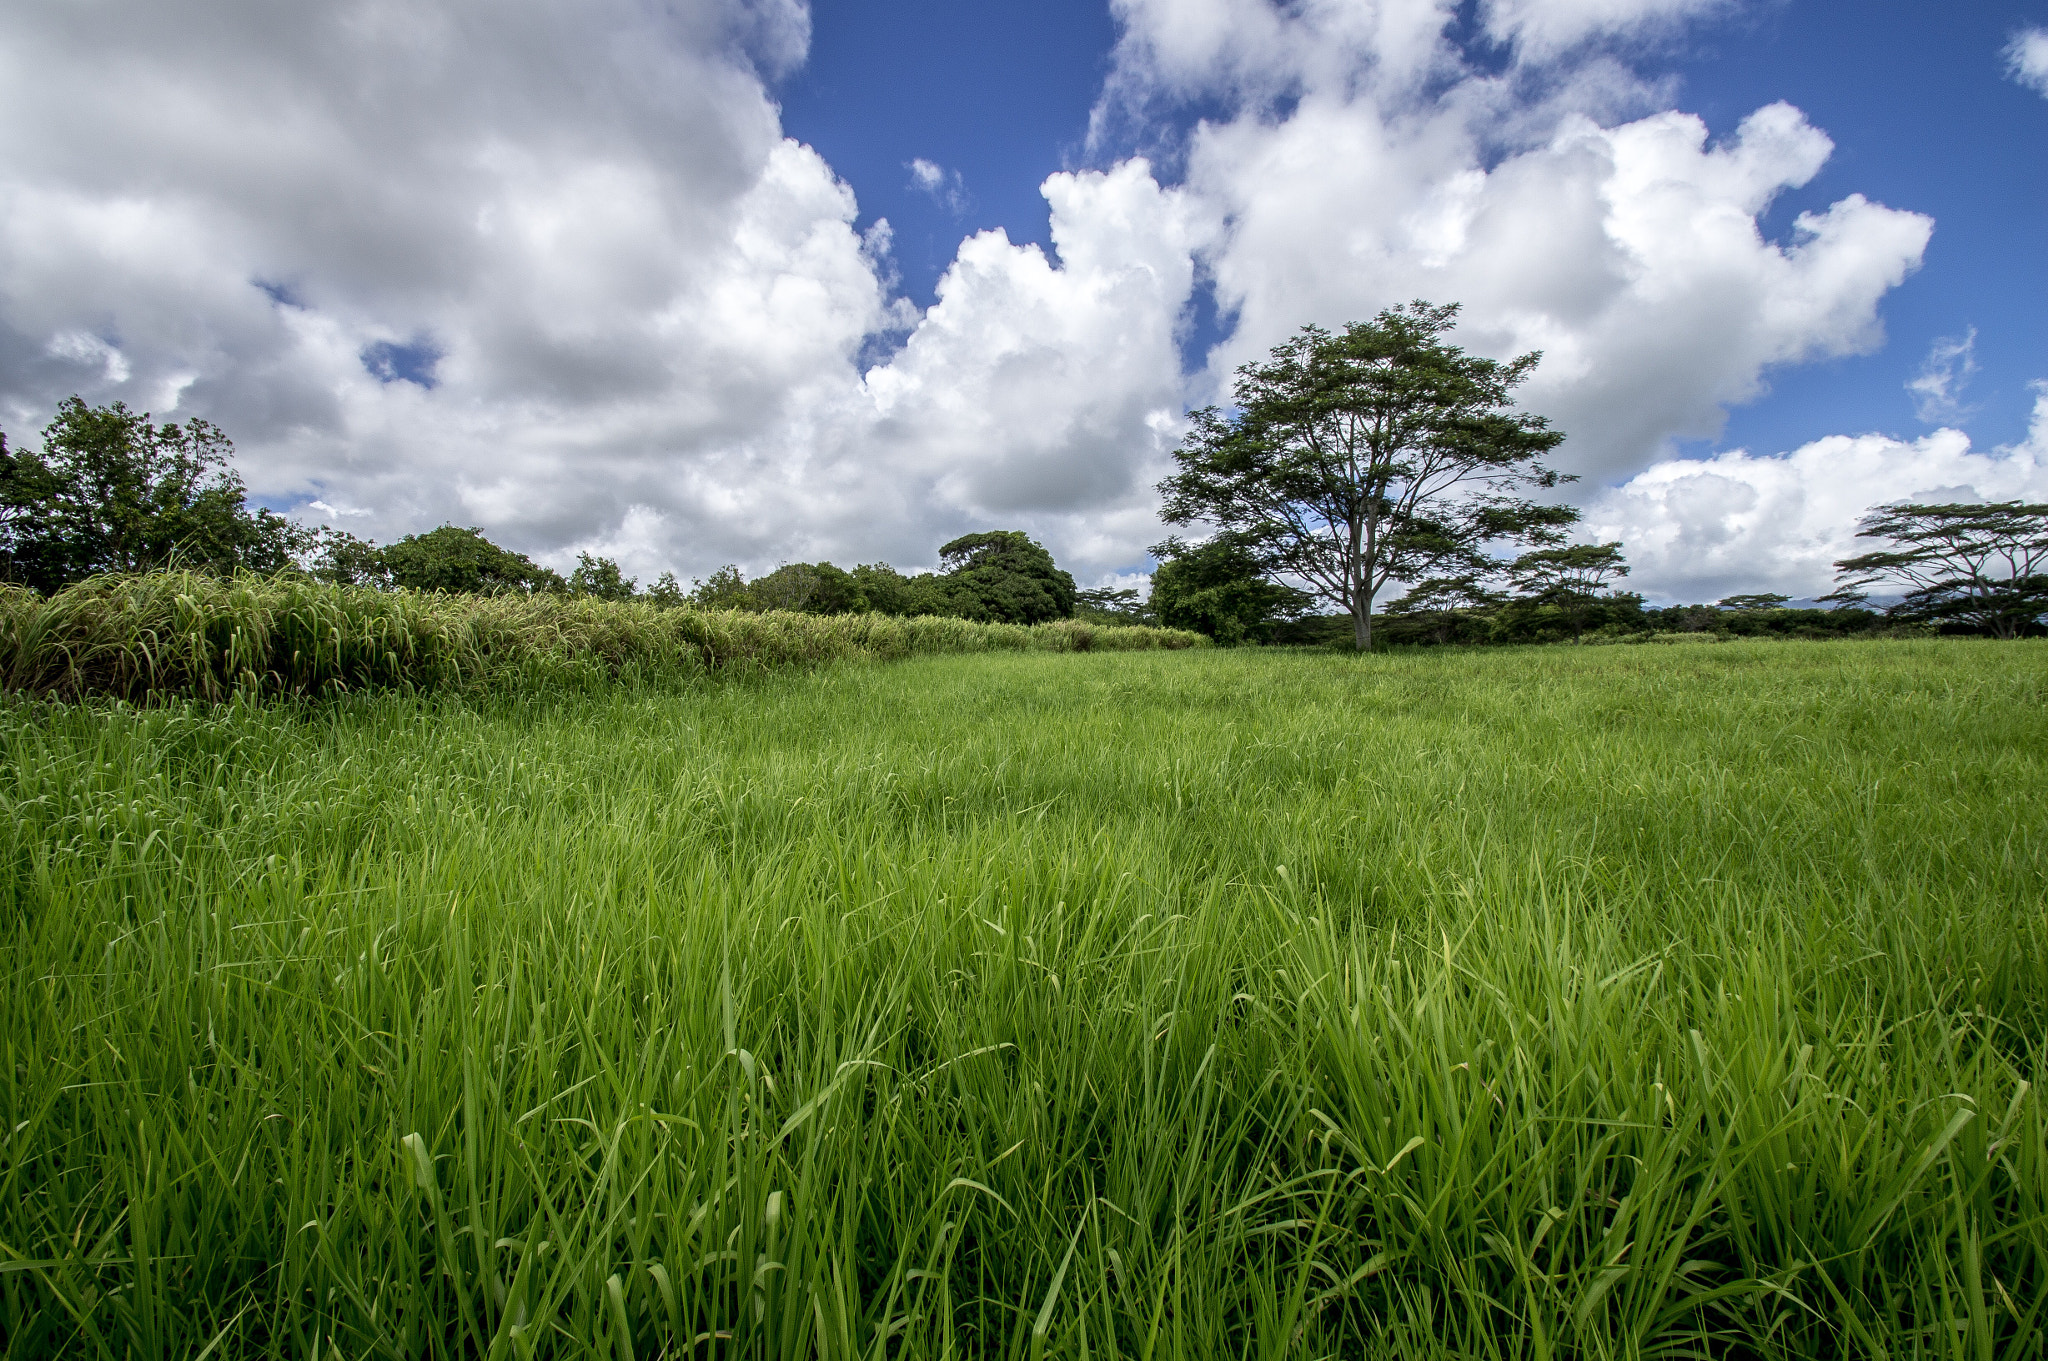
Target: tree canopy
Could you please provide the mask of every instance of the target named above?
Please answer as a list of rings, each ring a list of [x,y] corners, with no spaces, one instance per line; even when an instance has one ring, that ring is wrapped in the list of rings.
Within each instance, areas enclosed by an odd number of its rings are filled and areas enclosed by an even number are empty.
[[[855,575],[829,562],[785,564],[748,585],[753,608],[831,615],[868,612],[870,607],[860,581]]]
[[[1874,509],[1861,522],[1857,536],[1885,541],[1890,546],[1836,562],[1839,589],[1830,598],[1854,603],[1874,587],[1904,591],[1890,612],[1897,617],[1934,622],[1958,622],[2006,639],[2041,627],[2048,602],[2048,504],[2014,501],[1998,503],[1891,504]]]
[[[1582,636],[1590,610],[1606,593],[1608,583],[1629,573],[1618,541],[1601,544],[1575,544],[1542,548],[1523,554],[1510,565],[1507,573],[1526,599],[1536,604],[1556,607],[1565,618],[1575,640]]]
[[[1416,581],[1490,563],[1489,543],[1554,544],[1578,515],[1571,507],[1537,505],[1516,493],[1572,480],[1539,461],[1564,438],[1544,418],[1514,410],[1511,394],[1540,361],[1535,351],[1505,363],[1468,354],[1442,339],[1454,326],[1458,308],[1416,301],[1335,333],[1310,325],[1272,351],[1268,361],[1239,368],[1230,412],[1213,407],[1192,413],[1193,428],[1175,455],[1179,471],[1160,484],[1168,524],[1212,523],[1258,554],[1268,573],[1291,577],[1352,616],[1356,647],[1370,647],[1372,601],[1391,580]]]
[[[620,564],[606,557],[592,555],[586,552],[578,554],[578,565],[567,580],[567,588],[571,594],[586,596],[602,600],[621,601],[634,599],[638,593],[636,581],[623,575]]]
[[[1076,585],[1071,575],[1057,567],[1049,551],[1021,531],[990,531],[958,537],[940,548],[945,592],[953,607],[947,611],[972,620],[1026,624],[1073,616],[1076,600]]]
[[[476,594],[517,594],[566,589],[566,582],[557,574],[523,555],[490,542],[479,529],[444,525],[427,533],[409,535],[379,551],[391,585],[416,590]]]
[[[1077,590],[1074,617],[1089,622],[1116,625],[1157,623],[1148,601],[1142,601],[1136,588],[1100,587]]]
[[[182,565],[212,571],[284,569],[310,542],[310,532],[268,510],[248,508],[245,485],[229,465],[233,445],[219,428],[197,417],[181,424],[152,424],[149,413],[131,413],[121,402],[95,409],[75,396],[65,400],[44,432],[42,450],[9,449],[0,435],[0,578],[47,592],[88,576]]]
[[[1030,623],[1073,616],[1077,598],[1074,581],[1039,544],[1020,531],[989,531],[960,537],[940,547],[943,572],[906,575],[883,563],[860,564],[849,571],[828,562],[782,564],[770,573],[749,582],[736,565],[728,564],[693,584],[688,600],[702,608],[788,611],[825,614],[873,612],[897,616],[950,615],[985,622]]]
[[[1150,550],[1162,560],[1153,576],[1151,610],[1164,626],[1188,629],[1208,635],[1224,646],[1272,640],[1277,624],[1301,614],[1310,597],[1305,592],[1267,579],[1262,556],[1238,536],[1223,533],[1200,545],[1187,545],[1173,537]]]

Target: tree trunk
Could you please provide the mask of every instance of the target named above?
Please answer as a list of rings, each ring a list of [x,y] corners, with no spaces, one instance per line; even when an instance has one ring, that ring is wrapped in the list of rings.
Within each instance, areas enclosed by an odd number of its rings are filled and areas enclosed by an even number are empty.
[[[1363,603],[1362,607],[1354,606],[1353,612],[1355,649],[1359,651],[1369,651],[1371,646],[1371,604],[1369,600]]]

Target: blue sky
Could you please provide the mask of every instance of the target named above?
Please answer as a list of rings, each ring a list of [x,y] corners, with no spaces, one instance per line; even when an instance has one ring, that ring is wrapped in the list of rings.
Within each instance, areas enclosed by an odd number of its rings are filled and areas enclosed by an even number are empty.
[[[1787,196],[1766,221],[1780,231],[1793,213],[1853,192],[1932,215],[1937,225],[1922,269],[1891,295],[1884,308],[1889,342],[1879,353],[1791,370],[1774,379],[1772,396],[1733,413],[1724,442],[1780,451],[1831,432],[1870,429],[1913,434],[1922,427],[1903,388],[1938,340],[1976,332],[1976,373],[1964,394],[1962,425],[1986,445],[2014,444],[2026,435],[2032,383],[2048,373],[2048,329],[2041,324],[2048,299],[2048,100],[2005,77],[2003,50],[2017,29],[2048,21],[2048,5],[1878,1],[1855,5],[1853,22],[1844,22],[1845,7],[1809,2],[1764,9],[1703,32],[1674,63],[1682,101],[1722,129],[1759,104],[1782,98],[1799,106],[1836,141],[1836,153],[1812,184]]]
[[[1047,0],[1030,6],[861,0],[348,0],[282,9],[266,0],[102,0],[0,7],[0,431],[26,445],[67,395],[220,424],[264,505],[383,540],[454,521],[564,568],[582,551],[613,556],[640,579],[801,560],[931,566],[939,543],[974,529],[1024,528],[1087,584],[1141,584],[1185,411],[1224,395],[1230,371],[1308,322],[1337,326],[1416,295],[1464,304],[1460,342],[1492,355],[1545,350],[1523,400],[1560,423],[1587,536],[1625,542],[1636,586],[1657,600],[1825,591],[1864,511],[1891,499],[2048,499],[2048,260],[2048,3],[1828,4],[1799,0]]]
[[[1099,0],[1049,0],[1028,6],[946,3],[942,0],[824,0],[813,5],[810,60],[775,87],[786,133],[815,146],[858,193],[863,224],[885,217],[896,230],[896,256],[908,294],[925,306],[964,232],[1001,226],[1014,241],[1047,242],[1048,216],[1038,185],[1051,173],[1092,162],[1086,148],[1089,113],[1108,73],[1115,32],[1107,6]],[[917,187],[909,165],[920,158],[957,171],[963,179],[964,203],[956,209]]]
[[[1923,267],[1885,300],[1886,344],[1878,351],[1776,370],[1767,396],[1732,409],[1723,436],[1682,446],[1781,452],[1830,434],[1876,430],[1911,438],[1927,430],[1906,387],[1939,341],[1975,334],[1975,371],[1948,418],[1987,445],[2015,444],[2026,436],[2035,383],[2048,370],[2048,100],[2006,77],[2004,48],[2018,30],[2048,23],[2048,5],[1865,0],[1852,8],[1820,0],[1744,5],[1646,46],[1640,65],[1669,80],[1674,105],[1700,114],[1716,136],[1729,134],[1751,110],[1781,99],[1797,106],[1836,143],[1833,156],[1810,184],[1783,194],[1762,221],[1767,234],[1783,238],[1795,217],[1853,192],[1932,216],[1937,224]],[[1048,215],[1037,186],[1054,171],[1104,164],[1129,147],[1088,147],[1089,118],[1110,68],[1116,29],[1105,3],[1059,0],[1028,6],[935,3],[931,0],[816,0],[810,60],[774,87],[787,133],[815,145],[858,193],[862,223],[891,222],[904,291],[926,306],[963,233],[1001,227],[1013,241],[1048,242]],[[951,205],[918,187],[908,165],[920,157],[960,174],[965,202]],[[1212,314],[1189,337],[1194,352],[1218,338]]]

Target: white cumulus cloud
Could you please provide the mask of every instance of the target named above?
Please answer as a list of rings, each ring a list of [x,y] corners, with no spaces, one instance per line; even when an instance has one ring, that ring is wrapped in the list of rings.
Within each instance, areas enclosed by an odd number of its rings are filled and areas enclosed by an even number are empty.
[[[1616,110],[1657,96],[1601,55],[1567,55],[1588,38],[1651,31],[1716,8],[1672,0],[1502,0],[1483,11],[1490,31],[1530,62],[1553,59],[1545,94],[1470,68],[1444,36],[1451,6],[1414,0],[1276,8],[1258,0],[1119,0],[1128,27],[1103,112],[1200,95],[1227,100],[1235,113],[1201,123],[1186,148],[1186,189],[1220,229],[1201,257],[1236,328],[1210,358],[1209,388],[1308,321],[1337,326],[1414,297],[1464,303],[1461,342],[1492,355],[1541,348],[1546,357],[1524,396],[1570,434],[1560,459],[1575,471],[1603,478],[1636,470],[1678,438],[1716,435],[1728,406],[1757,397],[1774,367],[1872,349],[1882,340],[1878,303],[1920,262],[1933,222],[1853,195],[1797,217],[1783,239],[1766,238],[1758,222],[1782,192],[1808,184],[1833,151],[1829,137],[1784,103],[1759,108],[1718,141],[1697,116],[1669,110],[1622,118]]]
[[[852,223],[854,198],[814,152],[781,138],[774,110],[738,43],[785,63],[804,38],[800,7],[703,4],[663,13],[629,2],[391,6],[356,0],[290,16],[260,4],[9,7],[0,27],[0,409],[15,434],[69,393],[217,420],[237,441],[251,487],[274,501],[368,507],[367,528],[388,535],[439,522],[481,523],[529,548],[561,550],[642,500],[669,505],[707,541],[747,537],[704,512],[700,489],[755,462],[789,415],[822,388],[857,386],[851,356],[892,314]]]
[[[2012,39],[2005,51],[2008,74],[2014,79],[2048,97],[2048,29],[2033,27],[2019,31]]]
[[[1919,262],[1931,223],[1851,194],[1767,238],[1758,224],[1777,195],[1811,181],[1832,148],[1796,108],[1770,104],[1718,139],[1624,63],[1632,44],[1714,13],[1715,0],[1488,0],[1476,13],[1485,37],[1511,50],[1506,70],[1479,71],[1451,39],[1460,7],[1443,0],[1113,0],[1122,33],[1096,119],[1098,153],[1123,132],[1158,155],[1113,157],[1045,180],[1052,249],[985,232],[965,239],[926,312],[896,296],[886,223],[859,234],[854,194],[815,151],[785,137],[763,78],[802,61],[810,23],[801,0],[430,0],[411,6],[351,0],[290,14],[253,0],[105,0],[100,5],[0,7],[0,427],[24,443],[65,395],[215,420],[235,438],[248,482],[264,500],[384,538],[453,519],[563,566],[581,549],[610,552],[638,575],[803,558],[927,563],[945,537],[995,524],[1030,529],[1085,580],[1131,571],[1159,532],[1154,491],[1188,403],[1216,396],[1229,369],[1311,321],[1338,325],[1415,296],[1466,303],[1462,341],[1485,352],[1547,351],[1527,397],[1571,433],[1563,461],[1601,481],[1627,477],[1761,390],[1773,368],[1877,344],[1882,296]],[[1188,376],[1180,350],[1198,280],[1215,288],[1227,334]],[[917,159],[905,171],[943,203],[965,195],[958,172]]]
[[[1707,458],[1663,460],[1597,497],[1588,508],[1584,529],[1596,540],[1622,539],[1634,569],[1628,585],[1655,598],[1691,601],[1717,599],[1737,592],[1772,591],[1807,599],[1831,589],[1834,563],[1871,547],[1855,538],[1856,523],[1874,506],[1900,501],[1937,502],[2048,500],[2048,389],[2037,400],[2029,437],[2019,445],[1978,453],[1963,432],[1944,428],[1912,442],[1876,434],[1825,437],[1782,456],[1760,456],[1737,450]]]
[[[1592,39],[1652,33],[1731,8],[1730,0],[1487,0],[1482,7],[1486,29],[1496,39],[1514,43],[1524,57],[1554,55]]]
[[[1081,571],[1128,565],[1147,539],[1125,523],[1162,443],[1155,417],[1179,411],[1173,325],[1189,289],[1185,215],[1140,162],[1047,181],[1059,258],[991,236],[967,241],[928,319],[891,294],[887,226],[856,234],[854,194],[813,150],[783,137],[759,73],[801,60],[809,16],[794,0],[705,0],[682,6],[450,0],[408,7],[353,0],[289,17],[261,4],[135,3],[95,8],[11,7],[0,15],[0,400],[0,422],[19,443],[69,394],[217,421],[237,440],[240,467],[260,497],[385,538],[453,519],[564,565],[580,547],[616,551],[639,574],[806,556],[929,562],[941,540],[1004,515],[1045,535]],[[874,338],[893,333],[912,342],[871,374],[859,362]],[[960,176],[928,163],[912,173],[957,197]]]

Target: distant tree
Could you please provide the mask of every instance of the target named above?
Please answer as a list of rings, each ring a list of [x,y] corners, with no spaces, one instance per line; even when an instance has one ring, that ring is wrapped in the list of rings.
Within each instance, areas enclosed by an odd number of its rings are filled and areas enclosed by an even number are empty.
[[[735,564],[727,564],[716,569],[706,578],[693,580],[688,600],[700,608],[716,610],[737,609],[757,609],[744,577]]]
[[[0,574],[45,592],[99,573],[143,571],[177,565],[215,572],[282,570],[309,544],[309,531],[266,509],[249,510],[244,483],[230,466],[233,445],[219,428],[199,418],[153,426],[148,413],[132,413],[121,403],[94,408],[75,396],[65,400],[43,434],[42,451],[8,450],[0,438]]]
[[[523,594],[567,589],[561,576],[524,556],[492,543],[476,528],[460,528],[446,524],[425,534],[409,535],[381,551],[392,585],[407,589],[465,594]]]
[[[1458,308],[1417,301],[1335,334],[1311,325],[1272,351],[1269,362],[1238,369],[1230,415],[1212,407],[1192,414],[1193,428],[1175,455],[1180,470],[1160,484],[1167,523],[1213,523],[1258,553],[1267,572],[1295,577],[1352,616],[1356,648],[1370,647],[1374,598],[1392,580],[1418,580],[1483,565],[1489,542],[1553,543],[1578,514],[1568,507],[1538,505],[1513,494],[1570,480],[1538,461],[1564,437],[1541,417],[1513,410],[1511,394],[1541,358],[1534,351],[1505,364],[1467,354],[1441,339],[1454,326]]]
[[[1489,576],[1476,571],[1456,575],[1428,578],[1412,586],[1407,593],[1387,607],[1386,614],[1406,626],[1397,632],[1406,639],[1444,644],[1456,641],[1472,641],[1475,629],[1484,636],[1486,616],[1507,600],[1505,595],[1491,586]]]
[[[568,578],[567,589],[572,594],[607,601],[624,601],[634,599],[637,593],[637,581],[624,576],[618,563],[611,559],[579,552],[577,566]]]
[[[1057,567],[1048,551],[1020,531],[990,531],[963,536],[941,546],[942,585],[951,607],[946,612],[977,620],[1026,624],[1073,616],[1077,589],[1071,575]]]
[[[859,582],[854,575],[828,562],[783,564],[773,572],[750,583],[747,589],[753,608],[820,614],[866,613],[867,603]]]
[[[1753,593],[1735,595],[1719,600],[1716,606],[1721,609],[1746,612],[1777,609],[1786,605],[1791,598],[1787,595],[1775,593]]]
[[[0,580],[49,588],[50,579],[64,577],[63,561],[50,562],[51,550],[61,546],[50,540],[45,519],[58,489],[58,478],[34,451],[9,450],[4,432],[0,432]]]
[[[332,584],[386,587],[391,586],[391,571],[385,560],[384,551],[375,544],[344,531],[323,526],[314,531],[308,551],[302,555],[302,563],[315,579]]]
[[[747,593],[753,609],[798,612],[806,611],[819,582],[813,565],[808,563],[783,563],[767,575],[755,579],[748,584]]]
[[[1150,550],[1163,560],[1153,575],[1151,608],[1163,626],[1200,631],[1226,646],[1270,641],[1279,622],[1299,616],[1311,598],[1307,593],[1266,578],[1262,557],[1238,537],[1225,533],[1196,546],[1171,538]]]
[[[906,616],[952,616],[962,613],[959,603],[949,587],[948,579],[938,574],[926,572],[903,578],[903,607],[900,612]]]
[[[870,607],[859,580],[851,573],[827,561],[810,564],[816,576],[807,612],[832,615],[869,612]]]
[[[1423,615],[1445,612],[1483,610],[1499,606],[1507,597],[1491,585],[1488,577],[1477,573],[1465,573],[1460,575],[1429,578],[1417,583],[1402,597],[1388,606],[1388,613]]]
[[[895,616],[950,615],[990,621],[1027,622],[1072,615],[1075,593],[1072,577],[1055,566],[1049,554],[1024,534],[1013,531],[997,531],[958,538],[940,549],[945,572],[906,576],[884,563],[859,564],[849,572],[829,562],[787,563],[750,582],[730,563],[693,584],[688,601],[706,609],[784,610],[820,614],[877,612]]]
[[[1149,603],[1141,600],[1136,589],[1100,587],[1076,591],[1075,618],[1108,625],[1151,623],[1153,618]]]
[[[679,608],[688,603],[688,597],[672,571],[664,571],[653,585],[646,591],[646,599],[658,608],[666,609]]]
[[[894,616],[938,613],[943,603],[943,595],[930,589],[931,577],[907,578],[886,563],[857,564],[850,574],[869,610]]]
[[[1580,544],[1540,549],[1523,554],[1509,567],[1509,576],[1526,600],[1559,609],[1576,641],[1581,637],[1591,612],[1607,591],[1607,583],[1629,574],[1618,541],[1601,544]]]
[[[1873,509],[1860,524],[1857,537],[1887,541],[1889,547],[1836,562],[1841,589],[1828,598],[1851,604],[1874,585],[1904,592],[1890,613],[1899,618],[1966,624],[2005,639],[2041,626],[2048,604],[2048,504],[2014,501],[1986,504],[1892,504]]]

